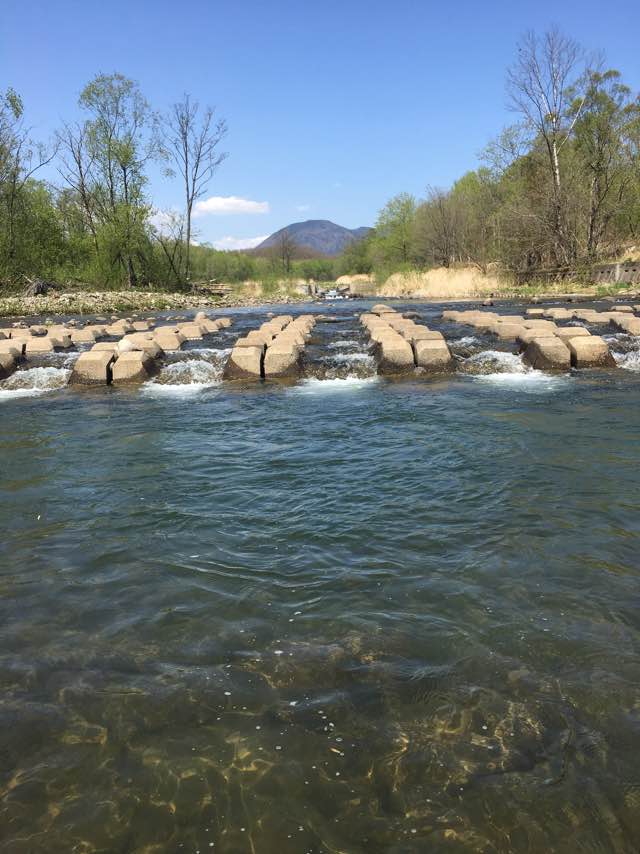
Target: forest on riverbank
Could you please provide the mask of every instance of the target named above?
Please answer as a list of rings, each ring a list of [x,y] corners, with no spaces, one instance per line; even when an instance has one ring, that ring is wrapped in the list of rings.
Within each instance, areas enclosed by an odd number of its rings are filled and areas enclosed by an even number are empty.
[[[368,237],[349,246],[339,258],[318,257],[285,239],[266,253],[220,251],[194,240],[192,212],[225,160],[226,122],[211,108],[199,105],[187,95],[162,115],[150,106],[136,83],[120,74],[99,74],[83,88],[79,98],[82,120],[63,125],[49,142],[34,140],[29,124],[28,107],[11,87],[0,93],[0,285],[6,294],[37,278],[72,287],[189,290],[194,282],[226,282],[300,280],[329,281],[346,274],[371,274],[379,283],[393,273],[464,265],[525,281],[550,268],[585,268],[601,260],[623,257],[640,245],[640,100],[615,69],[609,68],[601,57],[588,55],[576,42],[554,29],[542,35],[526,34],[517,46],[516,57],[506,74],[507,98],[515,120],[480,153],[480,167],[463,175],[450,189],[428,187],[422,200],[403,192],[386,203]],[[158,213],[153,203],[148,173],[151,163],[161,163],[168,179],[178,178],[184,188],[183,210]]]

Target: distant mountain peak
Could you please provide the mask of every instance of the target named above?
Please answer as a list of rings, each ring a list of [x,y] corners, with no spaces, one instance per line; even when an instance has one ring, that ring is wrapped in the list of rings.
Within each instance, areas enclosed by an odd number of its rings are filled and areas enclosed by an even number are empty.
[[[367,226],[354,229],[349,229],[327,220],[311,219],[288,225],[272,234],[255,249],[257,253],[277,246],[283,235],[287,234],[294,243],[301,248],[306,248],[323,255],[331,256],[340,255],[349,244],[364,238],[370,230]]]

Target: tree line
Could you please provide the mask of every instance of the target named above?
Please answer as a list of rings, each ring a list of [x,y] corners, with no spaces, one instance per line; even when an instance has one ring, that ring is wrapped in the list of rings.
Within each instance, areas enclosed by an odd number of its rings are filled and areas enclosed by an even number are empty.
[[[98,75],[80,92],[80,120],[63,126],[48,145],[34,141],[26,122],[21,97],[10,88],[0,95],[0,283],[17,283],[30,276],[109,287],[149,285],[178,289],[200,279],[228,282],[285,277],[328,280],[347,273],[375,273],[379,279],[395,271],[470,263],[485,271],[493,264],[523,280],[549,268],[575,267],[617,257],[640,238],[640,99],[600,57],[587,55],[580,45],[554,28],[542,35],[531,33],[522,38],[506,78],[509,106],[516,120],[482,151],[479,168],[465,174],[449,188],[428,187],[423,200],[401,192],[385,205],[367,239],[350,245],[339,259],[316,258],[286,237],[263,258],[251,252],[223,252],[193,242],[192,213],[227,154],[222,149],[228,126],[212,107],[202,107],[187,94],[162,115],[152,110],[136,83],[119,74]],[[167,178],[179,180],[183,196],[182,210],[164,213],[162,225],[154,225],[148,174],[151,163],[160,163]],[[41,179],[44,170],[58,179]]]
[[[163,115],[153,111],[135,82],[116,73],[98,75],[81,90],[78,104],[83,118],[74,123],[65,123],[48,144],[34,141],[24,115],[24,106],[19,94],[10,88],[0,95],[0,282],[17,282],[31,276],[112,286],[130,286],[158,282],[181,287],[190,281],[192,270],[192,219],[195,202],[205,194],[212,177],[226,155],[220,148],[228,128],[212,107],[202,107],[187,94]],[[155,160],[163,165],[165,176],[180,179],[184,202],[182,212],[168,214],[160,227],[154,226],[149,191],[148,167]],[[45,166],[56,171],[57,182],[39,178]]]
[[[589,57],[578,44],[554,28],[540,36],[530,32],[518,43],[516,60],[507,72],[508,101],[516,120],[481,152],[481,167],[462,176],[450,189],[429,188],[423,201],[403,193],[391,199],[381,212],[367,247],[360,247],[359,269],[386,271],[460,263],[475,265],[484,271],[494,263],[523,280],[541,270],[585,266],[618,256],[640,239],[640,98],[625,84],[619,71],[605,67],[602,57]]]

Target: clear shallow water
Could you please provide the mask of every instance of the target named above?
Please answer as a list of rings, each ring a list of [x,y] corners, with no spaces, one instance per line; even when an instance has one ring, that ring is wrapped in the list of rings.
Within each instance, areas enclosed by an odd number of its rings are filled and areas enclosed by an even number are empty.
[[[217,347],[192,347],[140,391],[57,389],[44,396],[7,398],[0,407],[0,722],[0,840],[7,851],[417,852],[637,851],[640,843],[640,778],[636,754],[640,730],[640,521],[640,375],[628,370],[555,377],[527,371],[509,354],[487,356],[487,372],[442,379],[390,381],[330,363],[331,342],[354,339],[354,327],[334,325],[319,334],[308,355],[318,374],[297,385],[231,385],[219,382]]]

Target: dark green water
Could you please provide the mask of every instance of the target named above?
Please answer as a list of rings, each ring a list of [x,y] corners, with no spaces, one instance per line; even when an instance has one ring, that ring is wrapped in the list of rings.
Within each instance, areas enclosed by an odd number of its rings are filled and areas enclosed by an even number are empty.
[[[328,379],[288,386],[230,386],[211,380],[208,365],[218,357],[200,352],[189,369],[202,386],[157,385],[136,392],[60,390],[36,397],[7,394],[0,400],[0,849],[4,852],[217,852],[247,854],[475,852],[636,852],[640,847],[640,373],[621,370],[553,378],[518,370],[440,380]],[[367,364],[355,323],[323,325],[316,355],[337,367]]]

